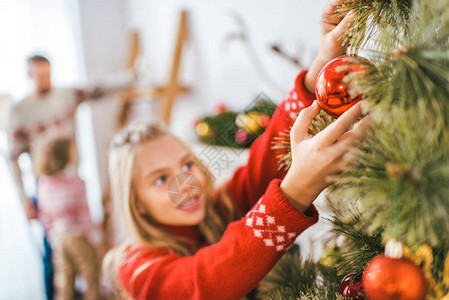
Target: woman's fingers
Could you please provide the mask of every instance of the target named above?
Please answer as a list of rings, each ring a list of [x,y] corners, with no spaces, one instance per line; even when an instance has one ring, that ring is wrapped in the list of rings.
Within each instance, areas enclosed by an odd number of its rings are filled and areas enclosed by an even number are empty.
[[[327,149],[336,157],[340,157],[349,154],[351,149],[357,148],[360,144],[366,133],[371,127],[371,117],[367,116],[359,122],[355,124],[354,129],[351,130],[343,134],[340,139],[333,144]]]
[[[327,185],[328,186],[333,184],[343,177],[344,174],[342,173],[335,173],[337,174],[327,175],[325,178],[325,182]]]
[[[362,114],[362,102],[358,102],[353,106],[346,112],[340,116],[337,120],[315,136],[315,138],[320,145],[325,146],[329,146],[335,143],[358,119]]]
[[[355,124],[354,129],[350,130],[353,132],[360,137],[361,137],[365,136],[366,132],[370,130],[373,124],[373,119],[371,115],[372,114],[368,114],[359,122]]]
[[[327,25],[324,27],[326,28],[324,33],[332,32],[337,39],[344,34],[353,22],[355,17],[355,12],[350,12],[345,15],[336,13],[338,8],[340,4],[337,0],[329,0],[323,9],[322,16],[322,22]]]
[[[322,21],[330,25],[334,25],[335,26],[339,24],[343,18],[344,17],[336,14],[335,13],[338,7],[338,1],[336,0],[331,0],[329,1],[328,1],[323,9],[322,16],[323,20]]]
[[[340,157],[346,154],[351,148],[355,146],[355,145],[359,140],[359,136],[355,134],[351,131],[350,131],[346,133],[336,142],[336,143],[330,146],[329,147],[329,152],[333,154],[336,157]]]
[[[354,12],[350,12],[345,15],[345,17],[338,24],[329,34],[332,35],[331,39],[335,40],[339,40],[347,31],[350,27],[354,21],[355,17],[356,16]]]
[[[312,105],[307,108],[301,110],[291,130],[290,135],[292,144],[296,144],[301,141],[309,137],[308,132],[310,126],[313,120],[319,113],[321,109],[315,100]]]
[[[342,177],[345,173],[349,171],[351,166],[356,162],[357,156],[352,152],[346,152],[346,153],[335,160],[333,161],[328,170],[328,174],[326,179],[327,183],[331,184],[333,183]]]

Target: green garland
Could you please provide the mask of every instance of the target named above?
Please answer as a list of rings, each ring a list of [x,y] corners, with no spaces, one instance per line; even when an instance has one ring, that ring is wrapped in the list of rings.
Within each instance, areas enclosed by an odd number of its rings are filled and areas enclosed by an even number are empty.
[[[269,120],[272,116],[277,106],[269,100],[261,99],[249,108],[244,110],[241,114],[231,111],[225,111],[213,116],[208,116],[201,119],[198,124],[205,125],[207,126],[207,134],[199,134],[197,124],[197,134],[201,142],[211,145],[228,147],[233,148],[249,148],[254,141],[258,137],[264,132],[266,127],[262,124],[254,125],[259,122],[259,116],[266,116]],[[236,119],[240,116],[244,116],[253,124],[253,128],[243,126],[239,127],[236,123]],[[244,141],[239,141],[237,137],[238,130],[244,131],[247,137]]]

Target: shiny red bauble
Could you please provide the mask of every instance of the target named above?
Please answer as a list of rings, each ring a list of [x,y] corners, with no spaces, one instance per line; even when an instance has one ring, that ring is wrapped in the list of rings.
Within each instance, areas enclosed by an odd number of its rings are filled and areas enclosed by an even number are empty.
[[[219,103],[215,106],[215,110],[217,114],[220,114],[225,112],[229,110],[228,109],[225,104],[221,103]]]
[[[365,269],[362,279],[363,289],[368,299],[373,300],[425,300],[428,286],[423,273],[418,266],[408,259],[404,258],[393,258],[383,255],[379,255],[372,260]]]
[[[342,296],[355,300],[362,300],[366,299],[363,292],[362,281],[361,283],[362,276],[361,274],[357,275],[356,273],[351,273],[344,278],[341,283],[339,291]]]
[[[358,95],[354,97],[351,96],[348,89],[348,85],[344,81],[345,76],[354,72],[362,72],[367,73],[368,69],[368,65],[372,65],[369,61],[361,57],[352,55],[343,55],[332,60],[326,64],[320,72],[317,78],[315,90],[315,94],[320,107],[330,115],[337,118],[355,104],[362,99],[362,95]]]

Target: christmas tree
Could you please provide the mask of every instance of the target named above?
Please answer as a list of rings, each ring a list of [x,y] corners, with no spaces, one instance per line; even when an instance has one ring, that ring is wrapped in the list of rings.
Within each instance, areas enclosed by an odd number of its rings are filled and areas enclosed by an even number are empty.
[[[348,67],[363,64],[365,72],[346,72],[342,82],[348,86],[350,99],[362,94],[373,122],[372,128],[360,147],[352,150],[356,158],[355,163],[348,171],[327,193],[328,202],[335,214],[331,221],[334,227],[335,238],[343,236],[344,242],[327,249],[319,263],[303,262],[294,253],[286,256],[266,279],[265,295],[272,299],[449,299],[449,0],[341,0],[338,13],[355,12],[355,20],[342,40],[372,63],[365,64],[357,55],[343,58]],[[312,126],[311,133],[321,130],[332,121],[331,117],[320,115]],[[289,156],[282,158],[282,163],[288,166]]]

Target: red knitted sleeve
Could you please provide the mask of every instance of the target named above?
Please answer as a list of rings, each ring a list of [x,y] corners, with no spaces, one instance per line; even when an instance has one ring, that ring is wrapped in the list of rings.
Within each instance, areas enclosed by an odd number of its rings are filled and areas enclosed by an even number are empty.
[[[180,256],[163,249],[150,250],[139,247],[129,248],[126,252],[120,268],[120,277],[125,290],[135,299],[224,299],[228,300],[239,299],[247,294],[263,279],[285,252],[293,243],[298,235],[318,220],[318,214],[313,206],[304,214],[295,209],[285,197],[279,189],[280,180],[275,179],[269,185],[265,194],[247,214],[244,218],[229,225],[222,238],[218,243],[201,249],[193,256]]]
[[[266,130],[252,145],[249,150],[249,156],[247,164],[237,169],[230,180],[226,184],[226,188],[233,200],[238,210],[244,214],[253,206],[265,191],[269,182],[274,178],[282,179],[287,172],[279,169],[279,165],[277,157],[278,152],[272,149],[272,144],[273,138],[292,126],[301,109],[310,106],[315,98],[314,94],[309,93],[305,88],[303,82],[307,70],[303,70],[297,77],[295,83],[295,87],[288,95],[278,106]]]

